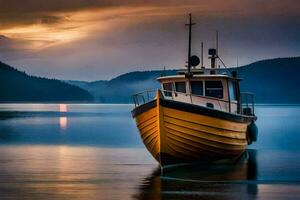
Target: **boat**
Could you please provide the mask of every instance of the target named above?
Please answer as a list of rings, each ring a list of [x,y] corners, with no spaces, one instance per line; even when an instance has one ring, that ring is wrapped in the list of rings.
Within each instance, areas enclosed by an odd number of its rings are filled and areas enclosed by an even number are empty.
[[[218,68],[216,66],[217,59],[224,63],[219,56],[217,48],[212,48],[208,50],[209,57],[211,61],[211,68],[203,67],[203,47],[201,54],[201,68],[195,68],[200,64],[200,59],[196,56],[191,54],[191,42],[192,18],[190,13],[189,18],[189,48],[187,66],[187,70],[179,70],[176,75],[162,76],[156,79],[162,85],[160,89],[141,92],[133,95],[133,99],[135,106],[131,113],[134,118],[142,140],[148,150],[151,154],[159,163],[163,167],[172,165],[197,162],[214,163],[232,161],[237,160],[245,151],[248,145],[257,140],[257,129],[255,122],[257,118],[254,113],[254,95],[251,93],[242,93],[239,86],[241,79],[238,78],[237,72]]]

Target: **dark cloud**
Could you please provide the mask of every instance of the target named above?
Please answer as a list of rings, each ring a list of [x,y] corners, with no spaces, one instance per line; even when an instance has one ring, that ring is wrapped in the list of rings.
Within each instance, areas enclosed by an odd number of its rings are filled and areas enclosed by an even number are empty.
[[[220,14],[222,15],[227,14],[246,15],[250,13],[267,15],[281,14],[287,13],[288,14],[299,13],[298,9],[299,1],[297,0],[269,0],[265,1],[257,0],[229,0],[225,1],[221,0],[212,0],[208,1],[200,0],[166,0],[162,1],[158,0],[83,0],[43,0],[45,1],[37,0],[0,0],[0,20],[2,26],[15,23],[34,23],[42,21],[51,22],[55,22],[59,19],[53,19],[53,13],[60,12],[66,12],[86,9],[118,7],[127,6],[155,6],[162,7],[185,6],[189,10],[197,10],[197,9],[206,14],[210,13],[216,15]]]

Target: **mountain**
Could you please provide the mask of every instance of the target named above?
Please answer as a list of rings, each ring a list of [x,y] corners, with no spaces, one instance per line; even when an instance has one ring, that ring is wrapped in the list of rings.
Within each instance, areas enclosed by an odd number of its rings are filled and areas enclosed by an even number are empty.
[[[72,85],[78,86],[79,87],[87,91],[91,94],[92,94],[96,102],[107,103],[112,103],[109,101],[105,99],[108,99],[107,95],[111,95],[104,91],[109,91],[109,89],[106,85],[106,84],[108,81],[101,80],[101,81],[90,82],[80,81],[64,81]]]
[[[42,78],[28,75],[24,72],[19,71],[16,69],[4,63],[0,62],[0,102],[63,102],[81,102],[92,101],[93,99],[91,94],[85,90],[77,86],[68,84],[62,81],[51,79]]]
[[[103,80],[91,82],[79,81],[63,81],[52,79],[42,78],[28,75],[4,63],[0,62],[0,102],[88,102],[111,103],[132,103],[132,96],[130,95],[149,89],[156,89],[160,87],[155,78],[165,75],[172,75],[176,74],[176,70],[164,70],[136,72],[127,73],[110,80]],[[251,64],[239,67],[233,69],[238,72],[238,76],[243,79],[241,82],[241,91],[245,91],[254,92],[256,103],[300,103],[300,76],[300,57],[294,57],[292,58],[279,58],[259,61]]]
[[[256,102],[263,103],[291,103],[300,104],[300,76],[299,78],[300,70],[300,57],[295,57],[291,58],[281,58],[265,60],[257,62],[238,68],[238,74],[244,79],[241,83],[241,91],[250,91],[255,93],[255,98]]]
[[[121,75],[115,78],[108,81],[97,81],[93,82],[75,81],[66,81],[70,84],[73,84],[86,90],[90,92],[94,97],[96,102],[107,103],[132,103],[132,94],[151,89],[159,88],[160,87],[156,79],[158,77],[164,75],[172,75],[176,74],[176,70],[168,70],[164,71],[157,70],[155,71],[132,72]]]
[[[300,77],[299,78],[300,70],[300,57],[295,57],[291,58],[279,58],[260,61],[247,65],[236,68],[229,69],[238,71],[238,76],[243,79],[241,82],[241,91],[247,91],[255,93],[255,99],[256,103],[300,103]],[[85,82],[79,81],[68,81],[68,83],[73,84],[90,92],[94,97],[97,102],[106,103],[132,103],[131,95],[148,89],[154,89],[159,88],[159,84],[155,79],[163,74],[168,75],[176,74],[176,70],[170,70],[162,71],[129,72],[108,81]]]

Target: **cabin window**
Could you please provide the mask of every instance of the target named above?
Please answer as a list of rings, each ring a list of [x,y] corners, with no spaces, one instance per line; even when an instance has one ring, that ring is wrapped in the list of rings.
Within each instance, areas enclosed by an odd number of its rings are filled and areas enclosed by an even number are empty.
[[[193,81],[192,80],[191,85],[192,94],[196,95],[203,96],[203,82],[201,81]]]
[[[229,83],[229,92],[230,100],[237,100],[236,90],[235,85],[233,81],[231,81],[227,82]]]
[[[223,97],[223,86],[221,81],[205,81],[205,96],[211,97],[218,98],[222,99]]]
[[[170,96],[168,97],[172,96],[172,83],[171,82],[169,83],[163,83],[163,88],[165,97],[166,96]]]
[[[184,82],[175,82],[175,87],[176,91],[182,93],[186,93],[186,83]]]

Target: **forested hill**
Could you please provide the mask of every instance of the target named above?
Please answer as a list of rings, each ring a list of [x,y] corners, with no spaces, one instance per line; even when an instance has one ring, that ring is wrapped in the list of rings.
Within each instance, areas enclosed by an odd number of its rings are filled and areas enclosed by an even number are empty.
[[[156,78],[162,75],[169,75],[176,74],[176,70],[170,70],[162,71],[162,70],[126,73],[108,81],[101,80],[93,82],[75,81],[62,81],[37,77],[28,75],[0,62],[0,102],[87,102],[110,103],[132,103],[131,95],[138,92],[149,89],[154,89],[159,88]],[[238,71],[238,76],[243,79],[241,83],[241,90],[246,91],[253,92],[257,103],[287,103],[300,104],[300,57],[292,58],[280,58],[260,61],[234,69]]]
[[[93,99],[91,94],[85,90],[76,86],[68,84],[59,80],[42,78],[28,75],[24,72],[19,71],[16,69],[4,63],[0,62],[0,102],[81,102],[92,101]]]
[[[238,72],[239,76],[243,78],[241,83],[241,87],[242,91],[250,91],[255,93],[256,102],[263,103],[287,103],[300,104],[300,57],[294,57],[290,58],[282,58],[272,59],[260,61],[238,68]]]
[[[243,79],[241,82],[241,90],[244,91],[253,92],[257,103],[274,103],[282,104],[287,103],[300,104],[300,57],[295,57],[293,58],[281,58],[265,60],[254,63],[234,69],[238,71],[238,76]],[[152,89],[159,88],[159,84],[157,83],[156,78],[164,74],[167,75],[176,74],[176,70],[169,70],[165,71],[156,71],[134,72],[127,73],[108,81],[83,82],[81,81],[67,81],[70,83],[88,90],[94,97],[96,101],[103,103],[132,103],[131,95],[138,92],[148,89]]]

